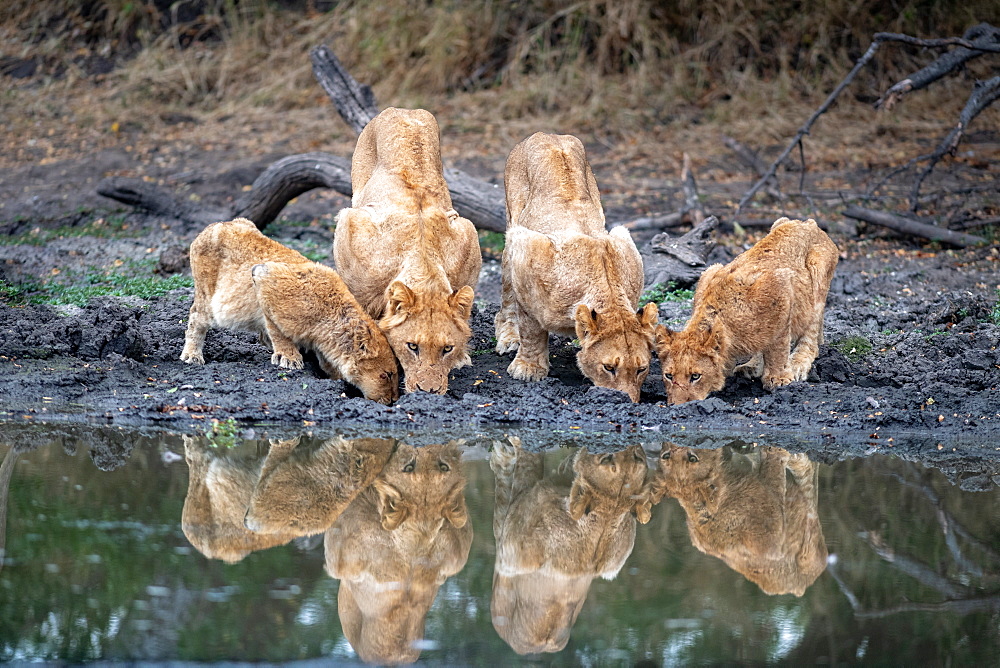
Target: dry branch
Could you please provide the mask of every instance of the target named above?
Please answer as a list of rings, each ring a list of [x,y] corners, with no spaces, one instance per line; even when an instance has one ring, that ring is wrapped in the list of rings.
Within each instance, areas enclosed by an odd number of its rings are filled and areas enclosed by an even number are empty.
[[[959,247],[973,246],[987,243],[987,240],[981,237],[950,230],[885,212],[877,211],[853,205],[846,208],[843,213],[847,217],[883,226],[908,235],[916,236],[934,241],[938,241]]]
[[[683,155],[683,161],[681,177],[685,199],[683,208],[681,213],[683,217],[688,217],[692,222],[697,221],[702,221],[705,217],[705,213],[701,205],[697,186],[692,168],[689,154],[685,152]]]
[[[927,48],[940,48],[955,46],[974,53],[952,51],[939,58],[929,66],[891,88],[892,95],[878,102],[890,107],[906,91],[925,86],[958,67],[971,58],[986,52],[1000,53],[1000,29],[984,22],[966,32],[966,36],[975,37],[971,40],[966,38],[922,39],[896,33],[879,32],[874,34],[872,43],[845,78],[835,88],[820,107],[810,116],[778,158],[771,164],[760,178],[743,196],[737,206],[736,217],[740,215],[744,207],[776,174],[778,168],[797,146],[800,150],[800,156],[804,154],[803,140],[819,117],[828,110],[839,95],[854,79],[863,67],[874,57],[883,42],[897,42]],[[966,123],[997,98],[986,91],[977,95],[975,91],[965,109],[973,107],[973,98],[982,103],[968,118]],[[920,183],[940,158],[934,159],[932,154],[921,159],[931,159],[932,163],[914,186],[914,193],[918,192]],[[955,135],[951,151],[960,138],[966,125],[960,120],[959,126],[949,136]],[[803,174],[800,180],[800,188],[804,176],[805,164],[803,156]],[[967,113],[963,110],[963,119]]]
[[[983,55],[989,51],[995,51],[1000,45],[1000,30],[987,23],[982,23],[968,29],[962,38],[969,46],[962,46],[941,55],[930,64],[889,88],[882,97],[875,103],[875,107],[890,110],[900,101],[903,96],[911,91],[921,89],[960,67],[970,60]],[[927,42],[940,40],[917,40],[919,46],[928,46]]]
[[[935,150],[929,157],[929,163],[916,179],[913,186],[910,197],[911,210],[916,211],[918,204],[920,186],[943,156],[955,151],[968,126],[977,115],[1000,97],[1000,75],[986,81],[975,81],[974,89],[960,115],[958,124],[946,135]]]

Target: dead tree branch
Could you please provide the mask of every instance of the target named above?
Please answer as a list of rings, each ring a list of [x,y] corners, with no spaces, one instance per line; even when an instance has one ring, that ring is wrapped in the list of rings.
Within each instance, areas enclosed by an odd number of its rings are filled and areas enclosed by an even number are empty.
[[[705,219],[705,212],[701,205],[697,186],[692,168],[689,154],[685,152],[683,155],[683,161],[681,177],[685,199],[683,208],[681,212],[682,217],[686,217],[693,223]]]
[[[869,47],[865,53],[857,62],[850,72],[797,132],[794,138],[781,154],[768,168],[764,174],[743,196],[737,206],[735,217],[739,217],[744,207],[768,181],[776,176],[777,169],[810,131],[812,126],[821,115],[826,112],[844,89],[850,84],[860,71],[875,55],[881,43],[876,39]]]
[[[934,152],[930,155],[928,164],[914,182],[910,197],[911,211],[917,211],[920,188],[923,182],[940,160],[947,154],[953,153],[964,135],[965,130],[974,118],[984,109],[1000,98],[1000,75],[986,81],[977,81],[969,98],[959,117],[959,122],[942,140]]]
[[[681,237],[674,237],[666,233],[661,233],[653,237],[640,251],[644,267],[645,284],[647,288],[662,283],[673,283],[675,287],[684,288],[694,285],[706,267],[708,256],[717,244],[711,235],[720,223],[715,216],[709,216]]]
[[[350,75],[333,52],[325,45],[320,45],[310,51],[310,58],[314,75],[346,124],[359,135],[363,129],[380,111],[374,94],[370,86],[360,83]]]
[[[930,65],[890,88],[886,95],[876,103],[889,108],[906,92],[924,87],[972,58],[985,53],[1000,53],[1000,29],[984,22],[968,30],[963,38],[922,39],[896,33],[879,32],[874,34],[872,43],[845,78],[835,88],[820,107],[809,117],[777,159],[771,164],[760,178],[743,196],[737,206],[736,215],[737,219],[744,207],[776,174],[778,168],[797,146],[803,151],[803,140],[819,117],[829,109],[840,94],[854,79],[860,71],[876,54],[882,43],[895,42],[927,48],[942,48],[955,46],[959,48],[941,56]],[[932,162],[915,184],[913,192],[917,193],[921,182],[941,157],[956,146],[969,122],[981,111],[1000,96],[1000,90],[995,90],[992,79],[984,84],[979,85],[967,104],[958,125],[942,143],[939,149],[945,148],[936,159],[937,150],[928,157]],[[916,193],[910,200],[917,202]]]
[[[846,208],[843,213],[847,217],[883,226],[904,234],[916,236],[934,241],[938,241],[958,247],[968,247],[987,243],[987,240],[981,237],[947,229],[895,215],[890,213],[878,211],[853,205]]]
[[[890,87],[880,99],[875,103],[875,107],[890,110],[909,92],[922,89],[971,60],[991,51],[996,53],[1000,48],[1000,30],[987,23],[982,23],[968,29],[960,40],[956,38],[944,40],[959,47],[941,55],[930,64]],[[930,42],[939,42],[943,40],[918,40],[914,38],[897,40],[907,43],[914,43],[918,46],[941,46]],[[908,36],[899,35],[902,39]]]

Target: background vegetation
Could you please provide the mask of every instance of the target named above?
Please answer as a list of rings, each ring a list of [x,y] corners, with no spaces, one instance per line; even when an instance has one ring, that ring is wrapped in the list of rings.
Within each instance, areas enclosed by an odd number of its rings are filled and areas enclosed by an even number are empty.
[[[51,82],[60,82],[68,95],[80,79],[98,79],[107,94],[105,101],[127,108],[145,105],[224,114],[254,106],[283,111],[315,105],[318,92],[305,53],[318,43],[329,43],[359,80],[375,83],[379,99],[395,104],[439,106],[458,97],[469,117],[517,118],[545,115],[596,129],[611,123],[622,131],[693,116],[719,102],[740,101],[724,112],[735,118],[764,104],[823,96],[862,52],[875,31],[899,31],[920,36],[956,36],[978,21],[997,21],[1000,8],[994,0],[881,0],[874,2],[839,0],[808,5],[788,0],[676,0],[583,0],[576,2],[545,0],[384,0],[380,2],[293,0],[15,0],[0,7],[0,64],[27,61]],[[866,74],[872,84],[884,86],[916,66],[914,52],[894,48]]]

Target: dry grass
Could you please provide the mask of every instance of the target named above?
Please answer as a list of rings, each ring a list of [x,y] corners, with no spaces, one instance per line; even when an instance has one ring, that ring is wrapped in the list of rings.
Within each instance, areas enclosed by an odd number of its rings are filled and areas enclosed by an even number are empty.
[[[206,0],[190,3],[202,10],[186,20],[169,12],[181,5],[163,0],[37,0],[0,6],[0,56],[37,58],[44,64],[33,86],[11,86],[0,99],[8,131],[18,132],[39,119],[67,123],[105,133],[131,122],[150,132],[168,132],[157,117],[164,112],[186,112],[208,122],[238,116],[248,122],[294,121],[312,140],[338,141],[337,130],[316,131],[329,117],[311,111],[328,105],[311,74],[307,51],[318,43],[329,43],[359,80],[372,82],[382,104],[427,107],[437,112],[451,133],[476,132],[485,150],[507,146],[534,129],[573,131],[627,145],[629,137],[656,135],[669,127],[672,136],[696,142],[707,124],[759,146],[784,140],[848,69],[878,29],[928,36],[958,35],[978,20],[998,20],[995,0],[963,2],[833,0],[804,12],[790,0],[732,0],[660,2],[653,0],[531,0],[515,3],[486,0],[345,1],[324,12],[288,9],[264,0]],[[940,91],[928,105],[917,95],[905,105],[905,121],[877,121],[867,104],[845,104],[833,114],[852,131],[861,117],[869,127],[902,122],[924,123],[958,111],[972,78],[997,64],[974,64],[965,76],[946,84],[945,105]],[[897,47],[888,50],[852,91],[869,97],[928,58]],[[117,58],[121,65],[104,76],[88,74],[87,57]],[[858,146],[870,144],[870,136],[858,136]],[[996,114],[981,119],[996,126]]]

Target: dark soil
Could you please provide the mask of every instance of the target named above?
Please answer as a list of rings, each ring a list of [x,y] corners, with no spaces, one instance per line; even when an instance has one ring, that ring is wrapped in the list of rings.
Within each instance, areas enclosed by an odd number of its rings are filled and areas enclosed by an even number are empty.
[[[364,399],[351,385],[323,378],[315,364],[300,372],[271,366],[269,353],[253,335],[215,330],[208,333],[204,367],[179,362],[191,293],[190,287],[147,300],[130,297],[99,297],[84,307],[0,304],[0,416],[9,421],[82,421],[134,426],[157,424],[185,431],[208,430],[212,421],[233,418],[248,428],[333,428],[369,426],[404,431],[439,429],[464,433],[496,427],[529,431],[538,444],[575,436],[596,444],[642,439],[700,439],[719,433],[809,447],[820,458],[890,450],[908,457],[962,462],[1000,456],[1000,328],[996,323],[996,290],[1000,280],[1000,255],[995,247],[954,251],[932,250],[907,240],[834,238],[844,253],[830,291],[825,322],[826,342],[808,380],[766,393],[758,382],[732,378],[723,391],[707,400],[673,407],[666,406],[658,366],[654,365],[639,404],[631,404],[624,394],[594,387],[577,371],[572,341],[552,339],[552,374],[537,385],[512,380],[505,371],[510,359],[493,352],[493,319],[499,292],[496,259],[486,260],[473,318],[472,367],[455,371],[447,395],[410,394],[389,408]],[[161,273],[184,267],[183,249],[199,230],[138,212],[125,212],[93,193],[98,176],[136,166],[125,153],[106,152],[44,167],[15,167],[0,172],[0,232],[10,235],[84,226],[117,211],[125,231],[107,238],[64,235],[39,246],[19,243],[0,246],[0,278],[15,285],[71,270],[115,267],[115,262],[159,258]],[[186,189],[221,206],[276,156],[248,159],[206,153],[188,156],[185,167]],[[309,243],[327,253],[332,237],[327,220],[347,200],[334,193],[315,192],[300,197],[268,232],[285,243]],[[680,326],[687,317],[688,302],[665,302],[660,319]],[[722,262],[743,249],[729,236],[717,253]]]

